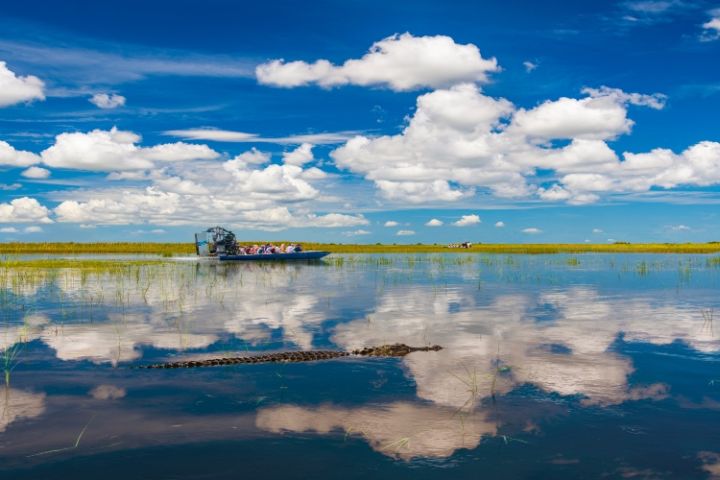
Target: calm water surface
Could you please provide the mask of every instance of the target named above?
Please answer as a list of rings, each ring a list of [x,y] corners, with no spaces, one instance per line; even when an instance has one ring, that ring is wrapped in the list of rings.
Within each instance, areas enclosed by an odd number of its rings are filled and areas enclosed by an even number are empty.
[[[216,264],[189,260],[106,272],[0,268],[0,361],[6,374],[0,397],[0,478],[17,479],[254,478],[711,478],[720,475],[720,266],[705,256],[671,255],[484,256],[480,255],[332,256],[320,264]],[[415,346],[441,344],[442,352],[416,352],[404,358],[348,358],[313,363],[249,365],[196,369],[138,370],[129,367],[155,362],[285,350],[334,349],[345,350],[397,342]]]

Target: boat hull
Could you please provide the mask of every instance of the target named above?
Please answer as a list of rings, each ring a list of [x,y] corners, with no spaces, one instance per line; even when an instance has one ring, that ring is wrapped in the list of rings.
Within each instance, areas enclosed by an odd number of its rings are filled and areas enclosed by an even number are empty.
[[[331,252],[319,251],[307,251],[305,252],[291,253],[269,254],[241,255],[222,255],[218,256],[219,260],[224,261],[276,261],[318,260],[326,256]]]

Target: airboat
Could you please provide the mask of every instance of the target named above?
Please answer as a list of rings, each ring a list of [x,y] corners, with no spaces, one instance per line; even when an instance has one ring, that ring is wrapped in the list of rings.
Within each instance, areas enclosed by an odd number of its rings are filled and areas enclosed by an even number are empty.
[[[306,251],[287,253],[275,253],[249,254],[243,253],[234,233],[222,227],[216,226],[195,234],[195,243],[197,255],[201,257],[217,258],[221,261],[286,261],[309,260],[317,260],[326,256],[331,252],[321,251]]]

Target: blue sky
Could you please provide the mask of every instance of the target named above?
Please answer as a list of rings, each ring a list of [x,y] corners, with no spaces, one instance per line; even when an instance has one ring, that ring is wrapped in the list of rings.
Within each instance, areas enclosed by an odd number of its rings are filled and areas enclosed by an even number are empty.
[[[5,2],[0,8],[0,193],[0,241],[189,240],[193,231],[216,223],[231,227],[240,237],[360,242],[427,243],[457,241],[511,242],[720,241],[720,3],[661,0],[615,2],[498,2],[479,6],[476,2],[276,2],[270,5],[224,1],[122,2],[122,8],[102,2]]]

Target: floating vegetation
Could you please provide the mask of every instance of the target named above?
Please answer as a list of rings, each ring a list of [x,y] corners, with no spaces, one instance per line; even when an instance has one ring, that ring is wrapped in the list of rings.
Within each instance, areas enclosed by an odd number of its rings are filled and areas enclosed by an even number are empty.
[[[71,446],[39,452],[26,456],[29,458],[51,454],[59,453],[77,449],[79,447],[81,440],[87,429],[90,424],[95,417],[94,414],[80,432],[75,441]]]
[[[572,266],[579,266],[580,264],[580,262],[577,257],[571,257],[567,259],[567,265]]]

